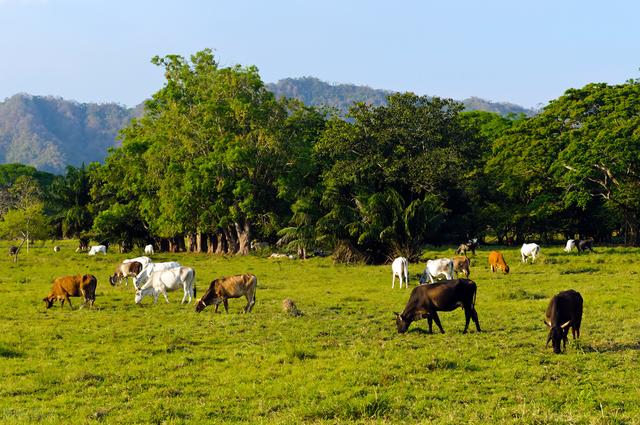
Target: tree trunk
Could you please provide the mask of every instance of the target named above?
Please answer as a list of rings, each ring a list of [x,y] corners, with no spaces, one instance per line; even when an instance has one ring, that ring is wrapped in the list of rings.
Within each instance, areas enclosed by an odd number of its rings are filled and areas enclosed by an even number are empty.
[[[197,249],[197,237],[195,233],[189,233],[187,237],[188,239],[188,252],[199,252]]]
[[[235,230],[230,226],[223,228],[224,235],[227,243],[225,254],[235,254],[238,252],[239,246]]]
[[[234,224],[235,230],[237,234],[237,237],[239,245],[238,249],[237,254],[242,255],[248,255],[250,250],[251,234],[251,226],[249,220],[244,220],[243,226],[236,222]]]
[[[207,252],[208,241],[208,237],[207,234],[201,232],[197,232],[196,235],[196,252],[201,253]]]
[[[226,239],[224,234],[222,230],[217,230],[216,235],[216,247],[215,254],[219,255],[223,255],[227,252]]]
[[[157,241],[157,245],[158,245],[161,252],[169,252],[170,250],[170,241],[166,238],[161,238]]]
[[[217,250],[217,240],[216,235],[212,234],[206,234],[207,241],[207,253],[210,254],[214,254]]]

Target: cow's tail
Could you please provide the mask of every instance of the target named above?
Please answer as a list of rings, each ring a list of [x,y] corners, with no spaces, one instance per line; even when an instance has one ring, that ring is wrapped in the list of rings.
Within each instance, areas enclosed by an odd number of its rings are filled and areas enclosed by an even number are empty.
[[[195,269],[192,269],[193,274],[192,277],[192,283],[193,295],[194,299],[195,299],[197,295],[196,282],[196,274]]]

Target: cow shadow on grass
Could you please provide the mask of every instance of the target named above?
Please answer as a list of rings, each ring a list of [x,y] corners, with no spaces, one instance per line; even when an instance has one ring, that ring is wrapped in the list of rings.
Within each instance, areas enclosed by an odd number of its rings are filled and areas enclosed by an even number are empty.
[[[594,344],[581,344],[576,348],[586,353],[611,353],[629,351],[640,351],[640,342],[636,342],[634,343],[616,343]]]

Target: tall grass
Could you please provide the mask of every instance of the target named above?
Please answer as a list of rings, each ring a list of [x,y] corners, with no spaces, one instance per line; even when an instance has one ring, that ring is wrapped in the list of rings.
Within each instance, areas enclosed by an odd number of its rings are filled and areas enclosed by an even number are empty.
[[[439,314],[446,334],[426,334],[426,321],[414,323],[406,335],[396,334],[392,312],[402,310],[416,281],[413,277],[408,290],[391,289],[390,266],[334,266],[330,259],[272,260],[256,257],[226,258],[192,254],[157,254],[155,261],[174,260],[195,268],[199,295],[214,277],[251,271],[258,276],[257,302],[252,313],[243,316],[244,299],[230,300],[230,314],[214,313],[210,307],[198,315],[191,305],[180,305],[181,293],[169,293],[171,304],[144,299],[142,307],[134,305],[132,287],[110,287],[107,278],[124,255],[116,254],[94,257],[74,253],[71,241],[55,254],[49,245],[34,248],[14,265],[9,256],[0,258],[0,369],[0,423],[334,423],[338,422],[439,423],[639,423],[638,376],[640,328],[638,270],[638,249],[612,248],[590,255],[565,254],[560,248],[542,248],[542,258],[536,264],[520,265],[518,250],[503,250],[512,272],[508,275],[491,273],[486,265],[488,250],[480,250],[472,262],[471,278],[478,283],[477,310],[484,333],[461,334],[465,317],[461,310]],[[580,342],[570,341],[566,354],[555,355],[545,347],[546,328],[542,321],[549,297],[569,287],[581,291],[586,303]],[[96,309],[45,309],[41,299],[47,294],[54,276],[91,272],[98,277]],[[284,298],[292,298],[305,315],[294,318],[281,310]],[[424,253],[429,257],[453,256],[453,247]],[[410,264],[410,276],[423,270],[424,264]]]

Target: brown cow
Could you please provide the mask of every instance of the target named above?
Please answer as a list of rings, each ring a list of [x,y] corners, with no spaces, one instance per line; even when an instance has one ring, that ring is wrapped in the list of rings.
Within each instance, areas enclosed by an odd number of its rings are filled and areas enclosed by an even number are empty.
[[[126,285],[128,285],[128,277],[135,277],[142,271],[143,267],[141,263],[137,261],[131,261],[129,262],[123,262],[118,265],[113,275],[109,277],[109,281],[112,286],[114,286],[118,283],[120,283],[124,280]]]
[[[499,268],[506,274],[508,274],[510,270],[504,259],[503,254],[497,251],[492,251],[489,255],[489,259],[488,259],[490,267],[492,272],[496,272]]]
[[[470,274],[470,261],[468,257],[464,256],[458,256],[453,258],[453,267],[456,274],[462,273],[467,279]]]
[[[225,310],[228,314],[228,298],[238,298],[244,295],[248,301],[243,311],[245,313],[250,312],[255,304],[255,293],[257,285],[257,277],[251,273],[233,276],[216,279],[210,283],[210,286],[201,299],[197,300],[195,308],[196,312],[200,312],[208,305],[214,304],[217,313],[220,302],[224,304]]]
[[[51,291],[49,295],[42,300],[46,303],[47,309],[51,307],[56,300],[61,300],[61,308],[63,308],[65,299],[72,310],[73,308],[69,297],[75,297],[82,296],[84,300],[83,306],[89,303],[92,308],[95,300],[95,292],[97,284],[97,280],[95,276],[89,274],[85,275],[65,276],[54,279]]]

